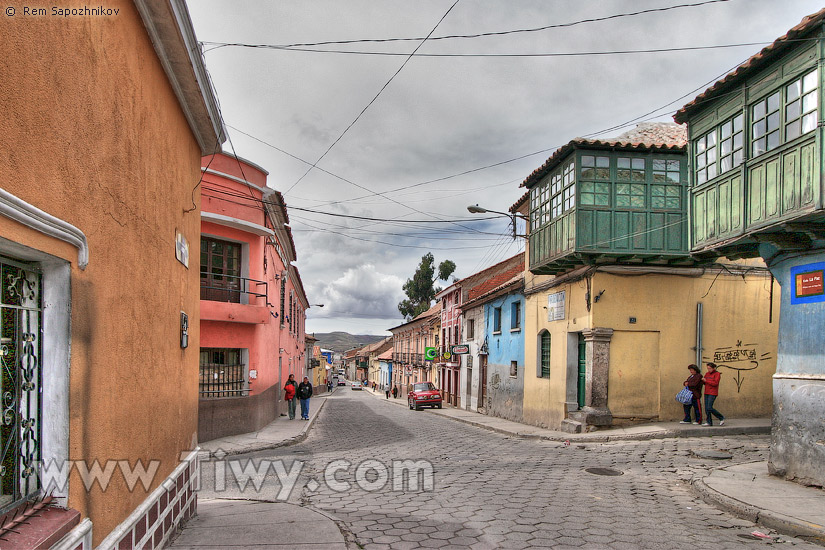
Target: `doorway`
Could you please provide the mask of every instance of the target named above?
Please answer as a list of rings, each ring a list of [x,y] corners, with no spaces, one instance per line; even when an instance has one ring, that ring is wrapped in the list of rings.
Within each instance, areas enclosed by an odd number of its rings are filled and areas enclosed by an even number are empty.
[[[586,380],[586,372],[587,368],[586,357],[586,343],[583,333],[578,333],[578,374],[577,383],[577,400],[578,408],[581,409],[585,406]]]

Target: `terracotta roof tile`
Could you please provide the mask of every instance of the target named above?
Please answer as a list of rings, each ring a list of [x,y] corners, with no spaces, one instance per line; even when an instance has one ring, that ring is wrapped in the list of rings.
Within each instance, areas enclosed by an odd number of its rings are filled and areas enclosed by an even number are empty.
[[[484,281],[478,285],[472,288],[468,292],[468,300],[472,300],[502,285],[503,284],[508,282],[515,277],[523,273],[524,269],[524,265],[523,256],[521,262],[517,265],[506,271],[496,275]]]
[[[771,44],[752,56],[743,64],[707,89],[675,113],[673,118],[677,122],[682,123],[686,121],[690,112],[699,107],[705,102],[733,87],[746,77],[751,75],[791,48],[797,45],[796,40],[819,29],[825,19],[825,8],[803,18],[801,22]]]
[[[687,137],[685,127],[677,124],[661,123],[641,123],[633,130],[624,133],[616,138],[600,140],[594,139],[576,138],[554,152],[552,156],[540,167],[524,180],[520,187],[531,187],[565,159],[570,152],[577,148],[591,146],[599,148],[612,148],[626,150],[653,150],[675,152],[684,152],[686,148]]]

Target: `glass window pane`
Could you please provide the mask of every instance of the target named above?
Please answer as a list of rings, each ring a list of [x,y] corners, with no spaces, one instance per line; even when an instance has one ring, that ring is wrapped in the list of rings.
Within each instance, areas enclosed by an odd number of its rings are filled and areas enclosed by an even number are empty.
[[[741,149],[733,153],[733,162],[734,166],[737,166],[741,164],[743,159],[743,152]]]
[[[596,205],[601,206],[608,206],[609,204],[609,200],[608,195],[596,195]]]
[[[680,171],[681,169],[681,161],[677,160],[668,160],[667,163],[667,170],[672,171]]]
[[[743,135],[742,133],[738,133],[733,136],[733,148],[736,149],[741,149],[743,145]]]
[[[780,92],[777,92],[767,98],[767,112],[770,113],[778,110],[780,106]]]
[[[597,193],[609,193],[610,191],[610,184],[608,183],[596,183],[596,188],[595,188]]]
[[[609,168],[597,168],[595,177],[598,179],[609,179],[610,177],[610,172]]]
[[[801,100],[797,99],[786,106],[786,120],[791,120],[795,119],[799,117],[801,113]]]
[[[726,155],[730,153],[732,149],[732,140],[730,139],[726,139],[721,142],[720,147],[720,155]]]
[[[766,104],[764,100],[753,106],[753,119],[760,119],[764,117],[766,113]]]
[[[704,170],[697,173],[697,183],[701,184],[707,181],[707,177],[705,172]]]
[[[737,115],[737,116],[733,118],[733,124],[734,132],[737,132],[742,131],[743,127],[743,115]]]
[[[767,128],[769,132],[778,129],[780,121],[780,116],[778,112],[775,112],[767,117]]]
[[[628,169],[618,169],[617,172],[617,180],[622,181],[627,181],[631,179],[631,171]]]
[[[732,133],[732,123],[731,121],[727,121],[721,125],[720,130],[721,138],[723,139],[729,137]]]
[[[593,205],[594,203],[594,195],[590,193],[582,193],[580,198],[582,206],[583,205]]]
[[[786,101],[790,102],[798,98],[801,94],[802,84],[801,79],[792,83],[786,87]]]
[[[803,103],[802,112],[807,112],[817,108],[818,97],[816,91],[811,93],[807,94],[803,97]]]
[[[806,75],[803,79],[803,92],[809,92],[817,87],[817,72],[816,70]]]
[[[630,185],[628,184],[617,184],[616,187],[616,193],[619,194],[628,194],[630,191]]]
[[[632,165],[633,169],[640,170],[644,171],[645,167],[645,160],[641,158],[635,158],[633,159],[632,160]]]
[[[599,167],[609,167],[609,157],[603,157],[601,156],[596,158],[596,166]]]
[[[662,171],[666,169],[666,161],[664,160],[659,159],[655,159],[651,162],[653,162],[653,170],[656,171]]]
[[[643,169],[634,169],[632,172],[632,181],[644,181],[645,179],[645,173]]]
[[[769,151],[775,148],[779,145],[780,139],[779,132],[777,131],[768,135],[767,140],[767,147]]]
[[[651,195],[654,196],[664,196],[665,192],[665,188],[664,187],[659,185],[656,185],[651,187]]]
[[[714,147],[713,149],[709,149],[706,154],[707,156],[707,164],[709,165],[713,164],[716,160],[716,150]]]
[[[621,207],[625,207],[630,206],[630,197],[627,195],[617,195],[616,200],[616,206]]]
[[[706,141],[704,136],[700,138],[699,138],[696,143],[696,147],[697,153],[700,153],[705,151],[706,147]],[[655,168],[655,164],[654,162],[654,166]]]
[[[754,137],[757,138],[764,136],[766,132],[766,120],[762,119],[753,124],[753,128],[752,132]]]
[[[732,167],[732,157],[730,156],[724,156],[720,161],[720,171],[723,173],[731,169]]]
[[[805,133],[812,131],[816,128],[817,121],[816,116],[816,112],[813,112],[803,116],[802,121],[802,132]]]
[[[631,197],[631,206],[636,207],[644,207],[645,205],[645,201],[643,196],[635,196]]]
[[[678,172],[668,172],[667,175],[667,181],[671,183],[680,183],[680,173]]]
[[[707,144],[708,148],[713,147],[716,143],[716,137],[715,132],[711,132],[707,134]]]
[[[617,168],[630,168],[630,159],[628,158],[618,158],[617,161]]]
[[[595,157],[593,156],[582,156],[581,159],[581,165],[590,167],[595,166]]]
[[[716,165],[714,164],[710,165],[709,165],[707,169],[707,173],[708,179],[712,179],[712,178],[716,177],[717,174]]]
[[[788,141],[796,138],[801,135],[801,120],[797,119],[792,122],[786,126],[786,140]]]
[[[593,179],[595,176],[595,169],[593,168],[582,168],[581,175],[582,179]]]

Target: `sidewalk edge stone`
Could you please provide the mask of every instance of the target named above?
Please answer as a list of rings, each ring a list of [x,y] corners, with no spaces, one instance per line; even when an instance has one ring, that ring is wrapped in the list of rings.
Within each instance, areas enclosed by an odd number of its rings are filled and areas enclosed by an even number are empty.
[[[693,478],[691,483],[697,493],[708,503],[717,506],[738,517],[767,527],[785,535],[803,538],[821,545],[825,545],[825,527],[809,523],[777,512],[756,507],[724,494],[706,485],[702,478]]]

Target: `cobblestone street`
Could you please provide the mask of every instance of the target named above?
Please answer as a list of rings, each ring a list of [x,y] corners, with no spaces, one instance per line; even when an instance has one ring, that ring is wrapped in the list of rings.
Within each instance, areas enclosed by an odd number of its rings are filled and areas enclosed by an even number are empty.
[[[347,390],[330,397],[306,440],[300,444],[237,457],[243,467],[250,456],[257,467],[264,460],[283,461],[288,472],[301,460],[301,477],[288,499],[332,516],[365,549],[456,548],[601,548],[609,549],[686,548],[734,549],[777,544],[750,536],[757,526],[729,515],[703,502],[690,488],[690,479],[720,465],[719,461],[698,458],[691,451],[723,450],[733,454],[733,464],[766,459],[769,436],[685,438],[569,445],[508,437],[462,424],[425,412],[411,411],[365,394]],[[371,459],[390,468],[394,460],[430,460],[434,471],[433,491],[393,491],[391,472],[385,485],[376,470],[366,475],[367,482],[383,488],[368,492],[356,484],[357,465]],[[257,491],[250,481],[243,492],[236,486],[231,467],[221,465],[226,473],[226,490],[215,491],[215,463],[203,462],[201,497],[238,498],[276,500],[281,486],[271,469]],[[820,548],[801,540],[779,535],[783,547]],[[344,460],[332,483],[324,481],[328,463]],[[617,470],[623,475],[605,476],[586,472],[594,467]],[[352,485],[347,491],[334,486],[346,481]]]

